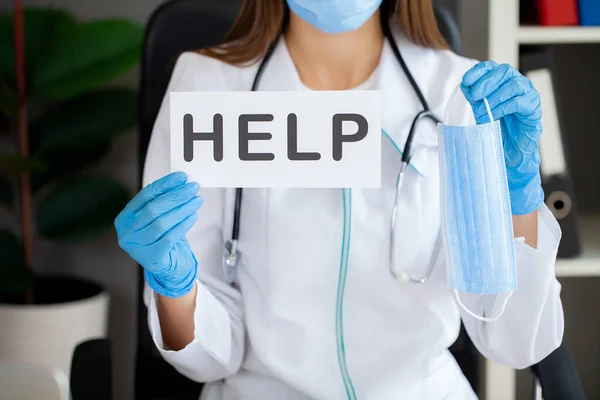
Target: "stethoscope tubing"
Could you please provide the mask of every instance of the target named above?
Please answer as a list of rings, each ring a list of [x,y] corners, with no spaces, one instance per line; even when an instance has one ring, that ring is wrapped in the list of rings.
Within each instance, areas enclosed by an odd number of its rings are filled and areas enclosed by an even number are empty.
[[[397,274],[394,267],[396,251],[395,239],[398,199],[401,192],[405,172],[410,162],[412,145],[418,122],[423,119],[428,118],[437,123],[442,122],[431,110],[423,94],[415,80],[402,56],[388,24],[384,24],[383,31],[391,46],[392,50],[411,86],[419,99],[423,109],[413,121],[402,152],[401,167],[397,177],[396,188],[391,224],[390,245],[390,271],[398,280],[415,283],[426,283],[431,274],[435,263],[435,255],[431,261],[425,275],[421,278],[416,278],[405,273]],[[226,244],[225,264],[232,269],[237,267],[239,257],[237,248],[240,230],[241,210],[243,195],[243,188],[236,188],[233,224],[231,238]],[[257,91],[266,67],[279,41],[275,40],[268,49],[256,72],[253,82],[251,91]],[[440,235],[438,235],[435,248],[434,255],[439,251]]]

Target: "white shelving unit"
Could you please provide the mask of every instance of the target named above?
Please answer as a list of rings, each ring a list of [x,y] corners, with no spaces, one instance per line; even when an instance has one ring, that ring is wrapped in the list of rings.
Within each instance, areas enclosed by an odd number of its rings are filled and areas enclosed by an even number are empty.
[[[600,43],[600,27],[583,27],[579,26],[553,27],[519,26],[519,0],[489,0],[489,14],[488,18],[489,26],[488,53],[489,58],[495,61],[510,64],[518,68],[519,56],[519,46],[530,44],[566,44],[589,43]]]
[[[600,214],[596,215],[584,215],[580,217],[580,226],[582,241],[582,256],[571,259],[559,259],[556,264],[556,273],[558,278],[579,277],[589,277],[591,276],[600,277]]]
[[[584,43],[596,43],[600,42],[600,27],[519,27],[518,38],[520,44],[547,44]]]
[[[600,43],[600,27],[541,27],[519,26],[519,0],[488,0],[488,59],[501,63],[507,63],[518,68],[519,64],[519,50],[521,45],[540,44],[557,44]],[[579,258],[564,260],[558,260],[556,266],[556,273],[559,278],[573,278],[600,277],[600,215],[583,215],[580,219],[583,244],[583,253]],[[516,400],[516,370],[487,361],[485,375],[485,400]]]

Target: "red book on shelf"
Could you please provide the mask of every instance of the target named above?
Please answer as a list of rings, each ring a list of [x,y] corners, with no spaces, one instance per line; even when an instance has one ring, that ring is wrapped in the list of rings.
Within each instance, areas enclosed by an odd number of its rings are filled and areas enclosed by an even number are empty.
[[[540,24],[544,26],[555,26],[578,25],[579,23],[577,4],[577,0],[538,0],[538,7]]]

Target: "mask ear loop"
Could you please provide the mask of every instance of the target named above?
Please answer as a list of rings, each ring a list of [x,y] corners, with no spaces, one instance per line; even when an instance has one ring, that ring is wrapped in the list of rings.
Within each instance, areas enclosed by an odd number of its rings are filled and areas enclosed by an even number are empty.
[[[491,317],[483,317],[476,314],[470,310],[464,305],[460,299],[459,295],[458,290],[454,289],[455,299],[462,309],[475,319],[486,322],[493,322],[499,319],[503,314],[506,308],[509,299],[513,293],[512,291],[507,294],[505,298],[499,311],[498,315]],[[449,99],[445,110],[444,117],[444,123],[448,123],[447,122],[449,118],[450,106],[456,96],[460,90],[460,84],[454,90],[451,95]],[[493,115],[487,98],[484,98],[483,101],[485,105],[490,122],[493,123],[494,121]]]
[[[476,314],[468,309],[461,301],[459,297],[458,290],[454,289],[454,292],[456,300],[463,310],[476,319],[486,322],[493,322],[499,319],[503,314],[506,308],[509,299],[513,293],[512,291],[507,294],[502,304],[502,306],[497,316],[491,317],[483,317]]]
[[[454,100],[454,99],[459,92],[460,90],[460,84],[456,86],[456,87],[451,94],[446,106],[444,113],[444,119],[443,124],[447,124],[447,122],[449,119],[450,107]]]
[[[487,111],[488,116],[490,120],[490,123],[493,123],[494,121],[493,115],[488,101],[487,98],[484,98],[483,101]]]
[[[443,123],[446,124],[449,119],[450,107],[454,100],[454,99],[459,92],[461,92],[460,88],[460,84],[456,86],[456,87],[453,91],[447,103],[444,114],[444,119]],[[488,101],[487,98],[484,98],[483,101],[486,108],[488,117],[489,117],[490,123],[493,123],[494,121],[493,115]]]

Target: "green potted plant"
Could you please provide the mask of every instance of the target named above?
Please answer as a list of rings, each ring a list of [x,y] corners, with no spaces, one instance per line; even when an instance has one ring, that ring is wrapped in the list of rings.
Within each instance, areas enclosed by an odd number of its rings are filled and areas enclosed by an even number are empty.
[[[107,335],[109,296],[107,291],[95,283],[73,277],[36,274],[35,249],[39,239],[61,242],[79,242],[89,240],[110,230],[115,217],[128,201],[130,194],[122,185],[100,173],[92,173],[90,168],[107,154],[115,137],[134,128],[136,124],[136,93],[132,90],[108,85],[138,64],[143,38],[143,27],[120,18],[82,22],[66,11],[53,8],[23,8],[20,0],[16,0],[13,13],[0,15],[0,196],[0,217],[5,222],[0,228],[0,359],[59,368],[69,374],[72,351],[79,342]]]

